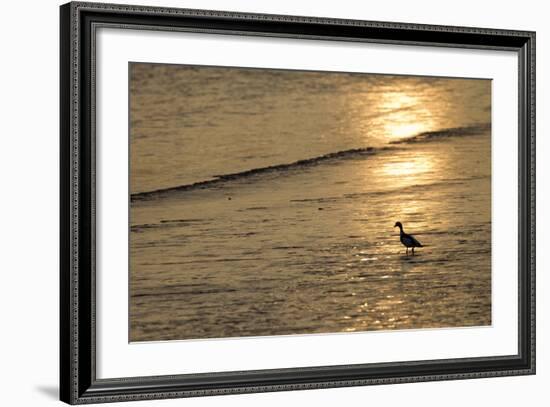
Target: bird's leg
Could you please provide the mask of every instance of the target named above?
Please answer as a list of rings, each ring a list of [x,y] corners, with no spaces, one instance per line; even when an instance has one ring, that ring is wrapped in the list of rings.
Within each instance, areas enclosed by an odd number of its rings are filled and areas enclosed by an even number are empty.
[[[406,254],[408,257],[408,247],[406,247]]]
[[[413,257],[414,255],[414,248],[413,246],[412,251]]]

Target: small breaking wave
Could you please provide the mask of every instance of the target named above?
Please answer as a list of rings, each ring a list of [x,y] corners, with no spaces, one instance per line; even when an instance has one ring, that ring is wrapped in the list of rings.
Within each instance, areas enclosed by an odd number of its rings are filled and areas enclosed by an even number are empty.
[[[242,179],[264,174],[291,171],[292,170],[310,167],[329,162],[344,159],[362,157],[375,154],[376,152],[384,149],[379,149],[372,147],[361,148],[345,150],[327,154],[311,158],[300,160],[290,163],[281,164],[251,169],[240,172],[221,175],[217,175],[212,179],[189,184],[172,187],[150,191],[131,194],[131,201],[141,201],[153,199],[175,192],[179,192],[213,187],[218,186],[226,182]]]
[[[380,151],[396,149],[390,145],[407,144],[411,144],[421,142],[435,141],[453,137],[475,136],[485,133],[491,129],[491,124],[482,124],[478,125],[443,129],[435,131],[423,132],[411,137],[389,142],[390,146],[377,148],[373,147],[358,148],[339,151],[297,161],[289,163],[278,164],[270,166],[255,168],[239,172],[220,175],[216,175],[211,179],[193,183],[149,191],[133,193],[130,198],[131,202],[151,200],[166,196],[172,193],[179,192],[216,187],[228,182],[266,174],[277,173],[283,173],[294,170],[306,168],[318,165],[341,160],[363,157],[375,154]]]
[[[434,141],[452,137],[459,137],[480,135],[481,134],[491,130],[491,124],[484,124],[462,127],[450,128],[434,131],[423,132],[413,136],[406,138],[390,142],[390,144],[406,144],[420,142]]]

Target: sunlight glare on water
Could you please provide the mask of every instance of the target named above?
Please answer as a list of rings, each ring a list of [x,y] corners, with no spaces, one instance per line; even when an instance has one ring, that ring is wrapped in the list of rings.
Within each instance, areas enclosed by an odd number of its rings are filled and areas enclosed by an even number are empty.
[[[387,111],[388,115],[384,119],[382,124],[383,132],[390,140],[389,141],[413,136],[420,133],[433,130],[437,128],[429,103],[421,102],[419,95],[412,95],[405,93],[397,91],[384,92],[379,100],[381,111]]]

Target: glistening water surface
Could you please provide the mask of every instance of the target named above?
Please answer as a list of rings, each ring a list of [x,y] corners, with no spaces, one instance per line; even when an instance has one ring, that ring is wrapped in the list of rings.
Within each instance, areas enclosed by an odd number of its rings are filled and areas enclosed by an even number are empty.
[[[130,341],[136,341],[360,331],[386,329],[480,326],[491,324],[491,81],[485,80],[142,64],[130,65],[130,168]],[[398,221],[425,246],[408,255],[399,241]]]

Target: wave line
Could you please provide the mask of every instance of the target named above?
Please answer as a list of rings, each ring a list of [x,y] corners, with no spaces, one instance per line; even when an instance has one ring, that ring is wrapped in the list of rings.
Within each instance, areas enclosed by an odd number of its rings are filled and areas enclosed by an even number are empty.
[[[491,123],[486,123],[477,125],[461,127],[449,128],[440,130],[423,132],[416,135],[398,140],[392,141],[388,144],[406,144],[418,142],[435,141],[443,138],[456,137],[480,135],[480,134],[491,130]]]
[[[386,148],[377,149],[373,147],[360,148],[345,150],[327,154],[311,158],[300,160],[290,163],[280,164],[252,169],[239,172],[220,175],[215,175],[213,179],[172,187],[143,192],[133,193],[130,198],[132,202],[154,199],[167,194],[175,192],[187,191],[197,189],[203,189],[219,185],[229,181],[237,180],[262,174],[287,171],[294,169],[314,166],[325,162],[348,158],[353,158],[366,156],[375,154],[378,150],[385,150]]]

